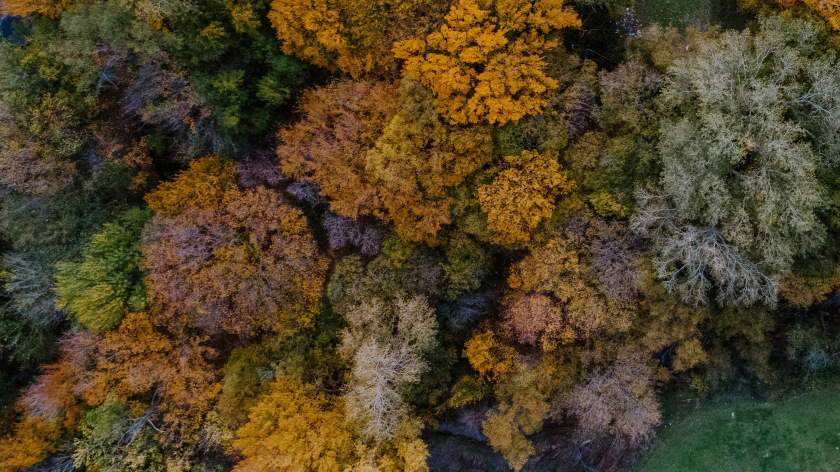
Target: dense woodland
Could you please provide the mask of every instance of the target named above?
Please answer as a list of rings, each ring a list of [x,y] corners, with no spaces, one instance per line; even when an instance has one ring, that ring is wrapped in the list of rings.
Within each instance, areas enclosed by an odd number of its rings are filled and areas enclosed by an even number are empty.
[[[840,126],[840,4],[835,0],[745,0],[738,5],[742,27],[676,28],[637,22],[631,2],[607,0],[0,0],[0,91],[0,471],[334,472],[413,471],[622,471],[635,465],[655,436],[668,397],[680,391],[699,402],[734,393],[762,397],[836,367],[840,359]]]

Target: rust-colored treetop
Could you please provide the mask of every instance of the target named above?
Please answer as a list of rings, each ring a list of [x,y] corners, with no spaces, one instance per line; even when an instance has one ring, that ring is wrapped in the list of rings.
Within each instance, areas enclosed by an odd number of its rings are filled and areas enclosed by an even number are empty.
[[[284,331],[309,324],[319,309],[319,299],[327,262],[318,253],[301,211],[288,205],[278,192],[262,187],[241,191],[232,182],[231,168],[217,159],[208,158],[150,196],[151,207],[164,209],[163,213],[155,217],[147,230],[143,248],[150,301],[169,326],[194,325],[212,333],[224,331],[246,336],[261,330]],[[179,208],[185,201],[189,206]],[[172,215],[176,208],[181,212]],[[179,201],[178,194],[185,196]]]

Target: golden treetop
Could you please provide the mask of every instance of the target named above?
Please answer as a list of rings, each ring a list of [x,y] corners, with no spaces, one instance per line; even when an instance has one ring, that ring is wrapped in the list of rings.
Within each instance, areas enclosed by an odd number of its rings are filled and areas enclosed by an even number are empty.
[[[429,34],[425,40],[413,39],[394,43],[394,53],[397,58],[405,59],[404,74],[417,76],[437,97],[440,114],[452,124],[477,123],[502,123],[518,120],[526,115],[538,113],[548,100],[548,94],[559,86],[557,81],[545,74],[543,54],[559,43],[553,33],[562,28],[582,25],[574,11],[563,8],[563,0],[460,0],[450,11],[439,31]]]
[[[207,156],[191,162],[188,169],[178,174],[174,180],[160,184],[156,189],[146,195],[145,199],[150,209],[164,216],[172,216],[180,213],[188,207],[194,207],[211,210],[220,207],[226,190],[235,186],[235,169],[233,163],[213,156]]]

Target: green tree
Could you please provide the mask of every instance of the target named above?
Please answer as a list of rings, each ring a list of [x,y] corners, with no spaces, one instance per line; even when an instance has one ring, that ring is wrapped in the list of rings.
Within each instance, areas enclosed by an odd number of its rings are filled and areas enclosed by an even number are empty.
[[[146,298],[142,272],[140,268],[141,250],[141,232],[149,215],[147,211],[134,209],[126,213],[119,223],[108,223],[102,232],[94,236],[79,262],[59,263],[55,289],[59,297],[56,304],[58,308],[65,309],[79,322],[89,328],[98,331],[106,331],[114,328],[118,325],[126,310],[141,311],[146,308]]]

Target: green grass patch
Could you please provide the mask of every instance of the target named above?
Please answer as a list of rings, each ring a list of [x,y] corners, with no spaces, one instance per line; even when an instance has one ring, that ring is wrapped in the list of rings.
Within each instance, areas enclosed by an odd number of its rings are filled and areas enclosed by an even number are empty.
[[[730,406],[717,406],[705,409],[659,428],[657,438],[637,472],[691,472],[696,471],[735,472],[770,471],[775,472],[798,471],[816,472],[840,470],[840,389],[829,390],[792,397],[775,403],[745,402]]]
[[[742,29],[746,22],[744,15],[737,11],[736,0],[636,0],[635,10],[644,27],[658,22],[661,26],[671,26],[679,28],[692,27],[704,28],[709,25],[720,25],[725,28]]]

